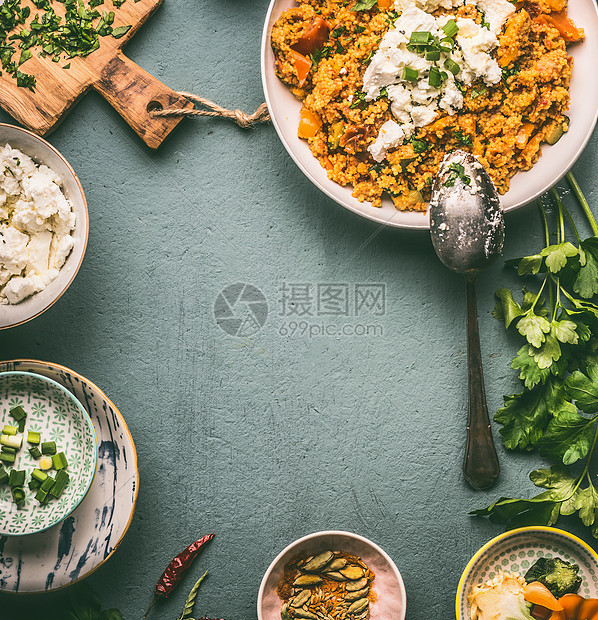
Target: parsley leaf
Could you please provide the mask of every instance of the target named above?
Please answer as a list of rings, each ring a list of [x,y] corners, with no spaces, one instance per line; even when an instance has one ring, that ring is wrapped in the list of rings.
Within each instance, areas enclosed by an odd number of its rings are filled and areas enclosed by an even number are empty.
[[[583,298],[588,299],[598,294],[598,237],[591,237],[581,242],[580,247],[580,254],[583,254],[583,261],[577,276],[573,284],[573,291],[577,293]]]
[[[353,11],[362,11],[371,10],[377,4],[377,0],[357,0],[356,2],[350,10]]]
[[[579,254],[578,250],[574,245],[569,242],[566,242],[555,245],[550,245],[541,251],[540,255],[544,257],[547,268],[553,273],[557,273],[566,266],[568,259]]]
[[[562,461],[566,465],[570,465],[587,456],[590,450],[594,437],[597,418],[587,418],[579,414],[574,405],[567,403],[567,407],[557,412],[551,421],[538,445],[540,454],[553,459]]]

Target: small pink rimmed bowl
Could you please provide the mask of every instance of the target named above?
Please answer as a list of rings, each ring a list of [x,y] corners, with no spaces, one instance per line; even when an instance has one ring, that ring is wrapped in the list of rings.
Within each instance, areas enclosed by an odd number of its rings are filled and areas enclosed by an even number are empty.
[[[377,545],[366,538],[353,533],[342,531],[321,531],[302,537],[289,545],[272,561],[263,578],[260,586],[257,603],[258,620],[280,620],[283,601],[278,596],[277,587],[281,579],[285,565],[295,557],[304,554],[313,555],[326,550],[346,552],[360,558],[376,576],[372,584],[377,599],[372,605],[370,611],[370,620],[404,620],[406,613],[406,594],[402,576],[392,559]]]
[[[513,529],[494,538],[480,548],[468,563],[459,582],[456,598],[456,620],[470,620],[467,597],[474,586],[489,581],[497,575],[499,570],[511,573],[518,573],[524,576],[528,569],[541,557],[559,557],[580,567],[579,574],[583,580],[579,592],[582,597],[598,597],[598,554],[585,542],[573,534],[553,527],[536,526]]]
[[[14,305],[0,305],[0,330],[20,325],[36,317],[52,306],[66,291],[74,279],[82,263],[88,241],[89,221],[87,203],[83,189],[75,172],[61,153],[45,140],[31,132],[16,126],[0,123],[0,148],[7,144],[21,151],[33,159],[38,165],[43,164],[55,171],[62,180],[65,196],[71,201],[76,218],[76,222],[73,234],[75,244],[56,278],[43,290]]]

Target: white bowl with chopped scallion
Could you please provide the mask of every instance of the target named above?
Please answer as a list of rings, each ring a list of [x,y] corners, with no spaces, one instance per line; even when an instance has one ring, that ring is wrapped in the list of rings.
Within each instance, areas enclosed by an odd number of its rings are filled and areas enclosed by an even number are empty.
[[[53,380],[34,373],[14,371],[0,373],[0,536],[18,536],[39,533],[60,523],[78,507],[89,491],[95,475],[98,457],[96,434],[90,417],[80,402],[65,388]]]

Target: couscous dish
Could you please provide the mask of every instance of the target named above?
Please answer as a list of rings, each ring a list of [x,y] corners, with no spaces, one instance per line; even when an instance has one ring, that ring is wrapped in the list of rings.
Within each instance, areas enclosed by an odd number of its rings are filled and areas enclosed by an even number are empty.
[[[500,193],[505,193],[515,172],[531,168],[541,155],[541,143],[555,144],[568,127],[569,88],[572,66],[566,45],[583,39],[583,32],[566,15],[566,0],[542,0],[511,3],[503,0],[299,0],[299,5],[284,12],[273,27],[271,40],[276,60],[276,73],[302,102],[298,135],[309,142],[310,149],[335,183],[352,186],[354,197],[380,207],[383,195],[389,195],[399,210],[425,210],[433,179],[445,154],[458,148],[474,153],[487,169]]]

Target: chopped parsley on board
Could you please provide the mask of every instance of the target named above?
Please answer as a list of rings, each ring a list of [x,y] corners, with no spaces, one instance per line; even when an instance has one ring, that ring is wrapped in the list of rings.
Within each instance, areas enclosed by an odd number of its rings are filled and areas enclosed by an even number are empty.
[[[119,8],[128,0],[32,0],[38,10],[32,18],[30,6],[22,6],[21,0],[5,0],[0,6],[0,75],[7,73],[16,80],[18,86],[34,91],[36,83],[35,77],[20,70],[21,65],[32,57],[34,53],[33,48],[37,48],[37,55],[44,58],[48,56],[57,63],[64,59],[70,59],[77,56],[87,56],[99,48],[99,37],[110,36],[121,39],[132,27],[128,25],[113,28],[115,13],[110,10],[99,11],[97,7],[107,6],[109,1],[114,8]],[[63,17],[59,16],[52,7],[55,2],[64,5],[66,13]],[[70,68],[69,62],[63,68]]]

